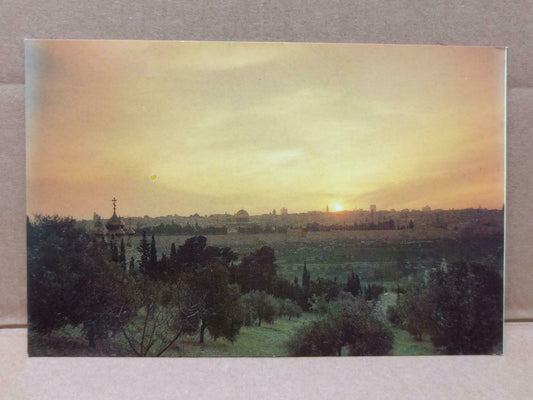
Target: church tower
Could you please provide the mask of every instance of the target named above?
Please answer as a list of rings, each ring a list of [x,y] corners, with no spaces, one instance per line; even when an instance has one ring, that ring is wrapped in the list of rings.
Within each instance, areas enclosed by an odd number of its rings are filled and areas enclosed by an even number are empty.
[[[109,220],[105,224],[107,231],[106,235],[112,240],[116,238],[119,238],[125,235],[126,233],[123,228],[125,227],[125,223],[117,216],[116,211],[116,202],[117,202],[116,198],[112,198],[113,208],[113,214]]]

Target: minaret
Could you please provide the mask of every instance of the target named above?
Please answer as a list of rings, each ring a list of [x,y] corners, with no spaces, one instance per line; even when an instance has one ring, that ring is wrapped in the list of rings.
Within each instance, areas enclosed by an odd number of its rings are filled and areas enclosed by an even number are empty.
[[[329,212],[329,205],[327,205],[326,208],[326,212]]]

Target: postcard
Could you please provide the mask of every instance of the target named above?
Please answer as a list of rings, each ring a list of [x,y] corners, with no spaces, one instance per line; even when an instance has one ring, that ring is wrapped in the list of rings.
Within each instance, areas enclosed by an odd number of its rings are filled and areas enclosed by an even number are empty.
[[[28,300],[28,351],[30,356],[254,357],[502,354],[505,186],[505,48],[485,47],[295,43],[39,40],[27,40],[25,45],[26,85]]]

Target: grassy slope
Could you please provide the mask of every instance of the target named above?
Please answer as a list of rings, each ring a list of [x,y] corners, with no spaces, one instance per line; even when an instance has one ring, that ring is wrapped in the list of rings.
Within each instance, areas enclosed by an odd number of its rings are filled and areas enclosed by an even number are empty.
[[[163,356],[172,357],[280,357],[289,355],[286,348],[286,343],[293,333],[299,326],[308,322],[314,317],[310,314],[304,314],[301,318],[289,320],[285,318],[279,319],[272,324],[264,324],[260,327],[242,327],[239,335],[233,344],[224,339],[212,340],[207,334],[204,345],[198,344],[198,336],[185,336],[173,347],[166,352]],[[105,341],[100,341],[96,349],[88,348],[86,341],[80,337],[81,333],[78,328],[66,328],[49,338],[38,335],[30,335],[30,354],[37,356],[127,356],[131,354],[121,335],[117,335],[113,340]],[[435,349],[429,341],[416,342],[408,332],[392,327],[395,339],[391,355],[428,355],[435,354]],[[347,351],[343,351],[343,355],[347,355]]]
[[[313,318],[311,314],[304,314],[301,318],[289,320],[285,318],[275,320],[274,324],[262,324],[262,326],[242,327],[236,341],[233,344],[228,341],[223,339],[213,340],[207,334],[204,345],[199,344],[197,336],[191,337],[187,337],[177,342],[178,348],[174,348],[166,353],[165,356],[207,357],[247,357],[251,356],[256,357],[276,357],[289,356],[285,345],[292,334],[297,327],[309,321]]]
[[[401,330],[397,328],[392,328],[393,333],[395,338],[392,351],[392,355],[432,355],[436,354],[435,348],[429,340],[420,341],[415,341],[411,335],[407,331]]]
[[[225,340],[219,339],[215,341],[207,337],[204,345],[199,345],[197,337],[187,337],[178,342],[178,346],[165,354],[165,356],[206,357],[281,357],[289,355],[286,348],[286,343],[295,330],[301,325],[306,323],[314,317],[310,314],[304,314],[301,318],[289,320],[284,318],[276,320],[273,324],[264,324],[260,327],[256,326],[250,327],[242,327],[239,336],[233,344]],[[429,355],[436,354],[435,350],[430,341],[426,340],[419,342],[415,341],[408,332],[392,327],[395,339],[392,351],[392,355],[398,356],[403,355]],[[347,356],[347,351],[342,353]]]

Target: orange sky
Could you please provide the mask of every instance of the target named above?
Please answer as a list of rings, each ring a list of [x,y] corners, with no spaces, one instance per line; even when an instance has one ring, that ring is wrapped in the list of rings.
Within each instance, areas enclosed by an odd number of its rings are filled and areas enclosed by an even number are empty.
[[[326,204],[340,204],[345,209],[366,208],[372,203],[380,209],[420,208],[428,204],[434,208],[457,208],[474,207],[501,208],[504,200],[504,119],[505,53],[504,49],[474,47],[209,42],[117,41],[26,41],[27,212],[66,215],[90,219],[94,210],[106,218],[111,212],[111,197],[118,197],[118,213],[124,216],[231,213],[243,208],[256,215],[286,206],[290,213],[325,209]]]

